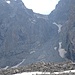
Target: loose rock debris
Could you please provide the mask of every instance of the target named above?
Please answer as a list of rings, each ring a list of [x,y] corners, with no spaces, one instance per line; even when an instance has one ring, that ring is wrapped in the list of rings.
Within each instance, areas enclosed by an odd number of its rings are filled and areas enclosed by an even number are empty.
[[[61,74],[58,75],[70,75],[68,74],[72,75],[75,75],[75,74],[74,74],[70,72],[71,73],[65,73],[67,74],[63,73],[65,74],[61,73],[61,72],[69,70],[75,70],[75,63],[71,62],[67,62],[57,63],[50,63],[40,62],[36,62],[38,63],[33,63],[33,64],[22,67],[13,68],[9,68],[5,70],[4,69],[0,69],[0,75],[13,75],[18,73],[29,72],[48,72],[52,74],[50,75],[54,75],[54,71],[56,74],[56,72],[60,72]],[[45,75],[45,74],[44,73],[44,75]],[[46,75],[47,75],[47,74],[46,73]],[[48,75],[49,75],[49,74],[48,73]]]

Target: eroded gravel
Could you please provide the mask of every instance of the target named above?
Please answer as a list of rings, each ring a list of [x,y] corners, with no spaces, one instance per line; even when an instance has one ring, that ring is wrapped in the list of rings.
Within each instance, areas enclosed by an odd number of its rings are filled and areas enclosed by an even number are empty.
[[[0,75],[10,75],[23,72],[33,72],[37,71],[42,72],[58,72],[68,70],[74,70],[75,68],[75,63],[70,62],[56,63],[50,63],[38,62],[39,63],[35,63],[27,66],[15,68],[10,68],[5,70],[1,69],[0,71]]]

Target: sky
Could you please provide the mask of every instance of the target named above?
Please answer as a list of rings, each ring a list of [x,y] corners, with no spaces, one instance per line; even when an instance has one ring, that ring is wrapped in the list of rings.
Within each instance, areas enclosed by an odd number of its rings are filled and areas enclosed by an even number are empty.
[[[47,14],[51,13],[51,11],[55,9],[55,7],[59,0],[22,0],[25,6],[28,8],[33,10],[33,12],[47,15]]]

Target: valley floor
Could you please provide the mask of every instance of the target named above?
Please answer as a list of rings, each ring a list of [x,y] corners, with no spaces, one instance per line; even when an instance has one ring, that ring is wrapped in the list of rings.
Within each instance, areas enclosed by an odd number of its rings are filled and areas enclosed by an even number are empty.
[[[0,75],[75,75],[75,63],[71,62],[67,62],[55,63],[47,63],[43,62],[40,62],[36,63],[22,67],[13,68],[3,69],[0,70]]]

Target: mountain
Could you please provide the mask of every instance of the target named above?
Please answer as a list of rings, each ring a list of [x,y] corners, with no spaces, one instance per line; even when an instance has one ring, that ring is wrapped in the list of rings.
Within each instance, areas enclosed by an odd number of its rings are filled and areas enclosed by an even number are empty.
[[[26,8],[21,0],[7,0],[5,1],[1,0],[0,3],[0,37],[0,67],[3,68],[8,66],[9,67],[23,66],[26,65],[33,63],[42,61],[47,62],[60,62],[68,60],[70,60],[74,61],[75,59],[74,49],[75,49],[74,45],[75,43],[74,38],[75,40],[74,35],[75,32],[74,27],[74,9],[71,9],[75,7],[74,6],[75,1],[73,0],[60,0],[55,9],[48,15],[43,15],[36,13],[35,13],[30,9],[28,9]]]

